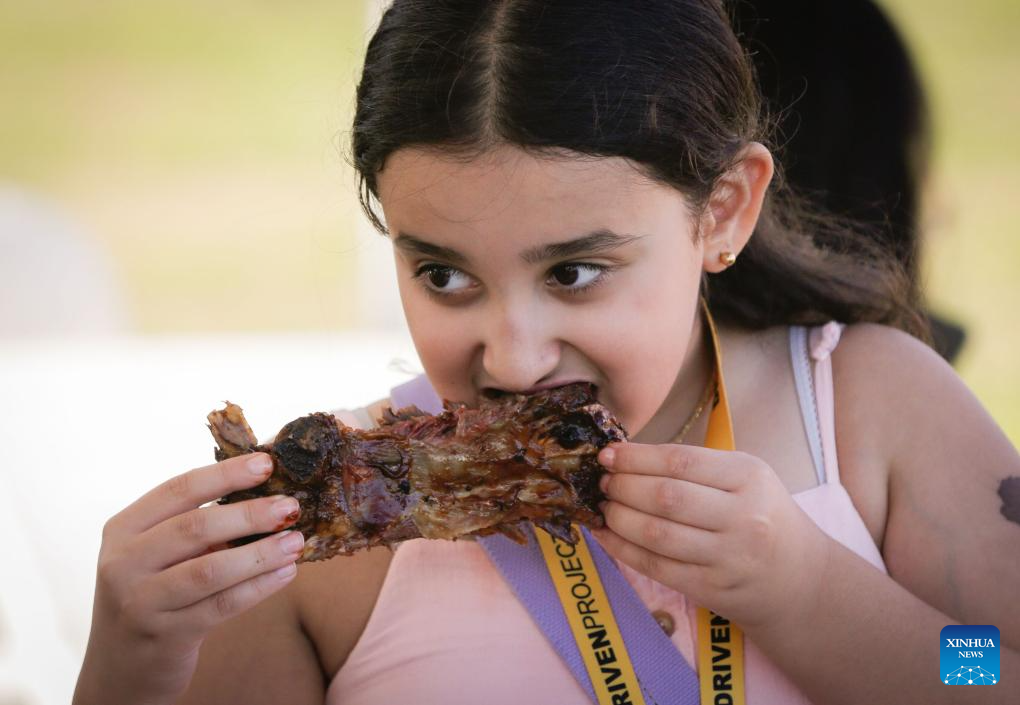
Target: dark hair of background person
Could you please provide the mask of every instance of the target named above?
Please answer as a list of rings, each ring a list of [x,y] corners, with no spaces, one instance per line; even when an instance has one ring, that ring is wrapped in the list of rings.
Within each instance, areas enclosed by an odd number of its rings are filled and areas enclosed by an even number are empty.
[[[389,154],[402,147],[433,149],[449,158],[473,159],[497,145],[508,144],[542,157],[590,158],[621,157],[631,161],[639,173],[680,190],[696,215],[704,206],[715,185],[750,140],[770,145],[770,129],[750,61],[733,31],[721,0],[497,0],[394,0],[369,42],[357,93],[351,146],[362,208],[378,231],[387,232],[371,203],[378,199],[377,178]],[[817,325],[834,319],[844,322],[871,321],[896,326],[931,344],[927,319],[917,308],[907,270],[872,238],[863,237],[845,223],[799,203],[782,185],[778,169],[754,234],[734,266],[701,282],[715,318],[754,330],[781,324]]]
[[[931,135],[925,92],[908,47],[887,15],[872,0],[737,0],[729,7],[737,34],[753,59],[759,84],[777,124],[776,137],[787,183],[812,203],[857,223],[904,264],[911,283],[911,300],[923,302],[919,272],[923,243],[919,225],[920,195],[929,162]],[[928,311],[935,348],[950,363],[957,357],[965,336],[962,327]]]

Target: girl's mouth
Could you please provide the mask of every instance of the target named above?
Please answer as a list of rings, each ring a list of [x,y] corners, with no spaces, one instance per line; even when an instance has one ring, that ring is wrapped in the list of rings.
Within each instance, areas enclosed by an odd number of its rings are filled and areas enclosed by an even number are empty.
[[[573,379],[547,383],[542,385],[538,385],[529,389],[518,392],[513,392],[496,388],[488,387],[483,389],[482,394],[486,399],[497,400],[512,394],[517,394],[532,395],[539,392],[564,386],[570,384],[580,382],[587,382],[587,380],[579,379]],[[593,386],[593,390],[597,395],[598,386],[589,382]]]

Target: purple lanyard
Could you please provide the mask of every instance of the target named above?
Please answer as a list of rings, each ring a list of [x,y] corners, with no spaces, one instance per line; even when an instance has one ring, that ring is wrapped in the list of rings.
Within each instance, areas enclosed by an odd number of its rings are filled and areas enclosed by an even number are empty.
[[[586,529],[582,528],[600,578],[610,603],[646,701],[651,705],[699,705],[700,693],[697,675],[663,631],[613,561]],[[598,702],[588,674],[532,529],[527,526],[528,545],[520,545],[501,535],[486,536],[477,539],[519,599],[594,703]]]

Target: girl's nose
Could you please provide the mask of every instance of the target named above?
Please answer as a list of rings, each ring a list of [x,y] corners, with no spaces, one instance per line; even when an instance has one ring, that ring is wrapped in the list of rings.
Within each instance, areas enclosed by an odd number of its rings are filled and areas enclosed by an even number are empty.
[[[490,319],[486,328],[482,364],[485,374],[486,386],[507,392],[524,392],[550,378],[559,364],[560,344],[556,335],[552,334],[554,328],[549,321],[537,316],[530,321],[518,311],[509,315],[505,312],[494,320]]]

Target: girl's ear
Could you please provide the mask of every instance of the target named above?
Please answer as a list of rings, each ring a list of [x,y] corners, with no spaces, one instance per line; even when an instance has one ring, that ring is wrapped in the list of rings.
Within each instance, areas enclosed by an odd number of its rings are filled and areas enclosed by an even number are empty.
[[[715,273],[723,270],[727,267],[720,259],[721,253],[730,252],[739,255],[754,231],[762,206],[765,194],[774,172],[773,156],[763,144],[752,142],[744,147],[733,166],[721,176],[715,189],[709,199],[700,223],[704,253],[703,267],[706,272]]]

